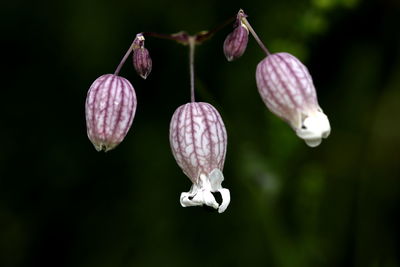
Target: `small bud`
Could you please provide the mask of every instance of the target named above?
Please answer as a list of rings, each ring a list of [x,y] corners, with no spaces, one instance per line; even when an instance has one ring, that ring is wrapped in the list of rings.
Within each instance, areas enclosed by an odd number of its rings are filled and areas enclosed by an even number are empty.
[[[87,95],[85,108],[86,116],[87,133],[88,137],[95,147],[97,151],[103,150],[107,152],[115,147],[122,142],[131,126],[135,113],[137,104],[136,99],[136,95],[133,87],[127,79],[113,74],[107,74],[101,76],[94,81],[89,90]]]
[[[223,47],[224,53],[228,61],[232,61],[242,56],[246,49],[248,41],[248,37],[249,31],[246,25],[242,22],[242,18],[246,16],[242,10],[240,10],[237,16],[236,22],[234,26],[235,28],[225,39]]]
[[[207,103],[197,102],[193,102],[181,106],[175,111],[170,124],[170,143],[172,152],[178,164],[185,174],[189,177],[193,184],[189,192],[181,193],[180,202],[183,207],[208,205],[218,210],[219,213],[224,212],[230,202],[230,193],[228,189],[222,188],[221,184],[224,179],[222,172],[226,153],[227,137],[225,126],[217,110],[211,105]],[[220,192],[222,196],[222,204],[217,203],[211,192]]]
[[[146,79],[147,77],[150,73],[152,69],[152,61],[150,57],[149,52],[144,46],[144,42],[145,40],[144,36],[140,33],[136,35],[136,37],[134,41],[133,52],[133,64],[136,71],[143,79]]]
[[[299,137],[305,140],[306,144],[311,147],[317,146],[321,143],[322,139],[329,136],[331,128],[327,117],[319,106],[315,89],[312,79],[306,67],[295,57],[287,53],[276,53],[268,56],[258,64],[256,72],[257,87],[262,98],[269,110],[289,123]]]

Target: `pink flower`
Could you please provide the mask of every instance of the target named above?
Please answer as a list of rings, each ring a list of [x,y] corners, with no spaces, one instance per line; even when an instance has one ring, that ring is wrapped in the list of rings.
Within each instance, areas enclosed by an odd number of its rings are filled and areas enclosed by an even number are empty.
[[[234,26],[234,30],[227,36],[224,42],[223,47],[224,53],[228,61],[232,61],[242,56],[244,53],[247,47],[249,31],[246,25],[242,22],[242,18],[247,17],[241,9],[237,14],[237,18]]]
[[[312,147],[318,146],[321,142],[323,138],[328,138],[331,128],[327,117],[319,106],[314,85],[311,77],[306,67],[295,57],[287,53],[276,53],[268,56],[259,63],[257,67],[256,74],[257,87],[262,98],[269,110],[289,123],[299,137],[305,140],[306,144]]]
[[[145,38],[144,38],[143,34],[139,33],[140,34],[137,34],[133,44],[133,64],[136,71],[143,79],[146,79],[147,77],[150,73],[152,69],[152,60],[149,53],[148,49],[145,48],[144,45]]]
[[[98,151],[108,151],[116,147],[123,140],[131,126],[135,114],[137,102],[136,101],[136,95],[133,87],[127,79],[113,74],[107,74],[101,76],[94,81],[89,90],[87,96],[85,108],[86,116],[87,133],[90,140]]]
[[[197,102],[193,102],[181,106],[175,111],[170,124],[170,143],[173,155],[179,166],[192,182],[192,186],[189,192],[181,193],[180,202],[183,207],[207,205],[217,209],[221,214],[226,209],[230,202],[230,193],[228,189],[222,188],[221,184],[224,179],[222,172],[226,153],[227,137],[225,126],[217,110],[211,105],[207,103]],[[220,192],[222,196],[222,203],[218,205],[212,193]]]

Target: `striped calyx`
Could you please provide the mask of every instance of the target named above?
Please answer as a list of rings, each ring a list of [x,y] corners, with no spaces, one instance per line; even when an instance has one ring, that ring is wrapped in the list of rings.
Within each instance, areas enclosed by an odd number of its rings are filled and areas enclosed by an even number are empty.
[[[222,188],[221,184],[224,179],[222,172],[226,153],[227,141],[227,136],[224,124],[217,110],[211,104],[200,102],[193,102],[181,106],[175,111],[170,124],[170,143],[172,152],[176,161],[185,174],[189,177],[193,184],[189,192],[185,192],[181,194],[180,200],[182,207],[207,205],[217,209],[220,214],[226,209],[230,201],[230,193],[228,189]],[[222,204],[217,203],[212,193],[220,192],[222,196]]]
[[[136,71],[143,79],[146,79],[147,77],[150,73],[152,69],[152,61],[148,50],[144,47],[144,43],[145,39],[143,35],[140,33],[136,35],[133,46],[133,64]]]
[[[256,78],[258,90],[264,102],[269,110],[289,123],[299,137],[305,140],[306,144],[312,147],[318,146],[321,142],[323,138],[327,138],[330,133],[330,125],[327,117],[319,106],[315,89],[312,79],[306,67],[295,57],[287,53],[276,53],[268,56],[258,64],[256,72]]]
[[[242,21],[241,19],[246,16],[242,10],[240,10],[237,16],[236,23],[235,21],[234,30],[226,38],[223,45],[224,54],[228,61],[232,61],[242,56],[245,51],[247,46],[248,40],[249,31],[247,27]]]
[[[95,147],[97,151],[108,151],[116,147],[123,140],[131,126],[135,113],[137,104],[136,99],[136,95],[133,87],[127,79],[113,74],[107,74],[101,76],[94,81],[89,90],[87,95],[85,108],[86,116],[87,133],[88,137]]]

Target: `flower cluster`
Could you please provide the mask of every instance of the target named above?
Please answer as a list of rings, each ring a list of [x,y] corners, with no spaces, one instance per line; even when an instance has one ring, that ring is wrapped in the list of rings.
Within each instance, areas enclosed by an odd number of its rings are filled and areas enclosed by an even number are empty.
[[[97,151],[108,151],[114,148],[123,141],[131,126],[136,110],[137,102],[134,88],[128,80],[118,75],[121,68],[130,54],[133,54],[133,66],[136,71],[143,79],[147,78],[152,69],[152,61],[149,51],[144,47],[145,35],[175,40],[179,43],[189,46],[190,52],[191,102],[178,107],[173,115],[170,123],[169,138],[172,153],[178,165],[193,184],[189,191],[181,193],[180,202],[183,207],[207,205],[215,209],[220,213],[224,212],[230,203],[230,191],[221,185],[224,179],[223,172],[227,146],[227,133],[222,119],[218,111],[211,104],[195,101],[194,88],[194,47],[210,37],[215,31],[210,31],[191,36],[184,32],[171,35],[165,35],[153,33],[138,33],[114,74],[103,75],[96,79],[90,87],[86,99],[86,116],[87,134]],[[241,9],[234,18],[233,31],[228,34],[223,44],[223,52],[228,61],[236,60],[245,53],[250,32],[267,56],[257,66],[255,75],[258,91],[267,108],[273,113],[288,123],[299,138],[303,139],[308,146],[313,147],[318,146],[323,138],[327,138],[330,133],[330,126],[328,118],[323,112],[318,103],[316,91],[310,74],[305,66],[293,55],[283,52],[271,54],[261,41],[249,23],[246,15]],[[216,193],[221,194],[223,200],[219,204],[214,196]]]

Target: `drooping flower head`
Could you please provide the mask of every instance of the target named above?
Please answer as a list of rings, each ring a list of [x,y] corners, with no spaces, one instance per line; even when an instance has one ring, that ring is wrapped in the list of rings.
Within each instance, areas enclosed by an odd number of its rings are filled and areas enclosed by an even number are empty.
[[[222,188],[221,184],[224,179],[222,172],[226,153],[227,137],[225,126],[217,110],[211,104],[200,102],[192,102],[181,106],[175,111],[170,124],[170,143],[172,152],[179,166],[192,182],[193,184],[189,192],[181,193],[180,202],[183,207],[207,205],[217,209],[221,214],[226,209],[230,201],[230,193],[228,189]],[[222,203],[218,204],[211,192],[220,192],[222,196]]]
[[[245,51],[247,46],[248,40],[249,31],[246,25],[242,22],[242,18],[246,16],[242,10],[240,10],[237,15],[236,21],[234,25],[234,29],[226,38],[223,45],[224,54],[228,61],[232,61],[242,56]]]
[[[85,109],[86,116],[87,134],[90,140],[98,151],[108,151],[116,147],[123,140],[131,126],[135,113],[137,104],[136,99],[136,95],[133,87],[129,81],[123,77],[111,74],[107,74],[101,76],[94,81],[89,90],[87,95]]]
[[[144,38],[143,34],[139,33],[140,34],[137,34],[133,44],[133,64],[136,71],[143,79],[146,79],[147,77],[150,73],[152,69],[152,60],[151,58],[148,50],[144,45],[145,38]]]
[[[262,98],[269,110],[289,123],[299,137],[305,140],[306,144],[312,147],[318,146],[321,142],[323,138],[327,138],[330,133],[330,125],[327,117],[319,106],[315,89],[312,79],[307,69],[297,58],[290,54],[286,53],[275,53],[268,56],[259,63],[257,67],[256,74],[257,87]]]

